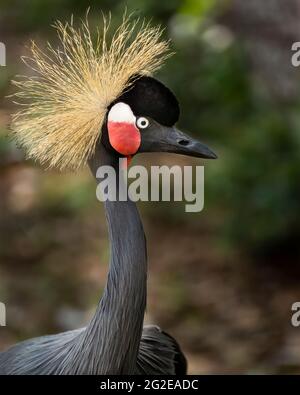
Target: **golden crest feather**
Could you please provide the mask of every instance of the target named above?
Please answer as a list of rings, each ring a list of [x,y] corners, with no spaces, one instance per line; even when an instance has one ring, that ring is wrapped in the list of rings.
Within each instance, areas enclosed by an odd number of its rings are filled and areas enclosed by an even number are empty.
[[[110,24],[103,16],[103,29],[96,31],[96,40],[92,39],[88,21],[83,22],[77,30],[72,22],[64,24],[58,22],[54,25],[58,33],[61,48],[55,49],[49,42],[44,52],[33,42],[31,46],[31,57],[23,57],[24,63],[32,69],[35,75],[22,78],[18,81],[13,81],[19,90],[13,96],[23,108],[13,116],[12,133],[19,144],[26,150],[28,157],[36,159],[50,167],[75,170],[85,163],[93,153],[100,135],[107,108],[131,83],[130,78],[135,75],[150,75],[159,68],[169,55],[169,43],[161,39],[162,32],[160,28],[153,27],[143,22],[139,28],[138,20],[132,21],[126,16],[108,44],[107,38]]]

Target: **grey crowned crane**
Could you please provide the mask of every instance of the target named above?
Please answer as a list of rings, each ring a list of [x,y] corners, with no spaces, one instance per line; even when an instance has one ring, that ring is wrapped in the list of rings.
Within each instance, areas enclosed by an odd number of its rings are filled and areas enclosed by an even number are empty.
[[[161,39],[161,31],[144,23],[138,28],[136,23],[124,18],[123,22],[107,44],[108,25],[104,22],[104,29],[98,32],[95,45],[86,21],[79,28],[58,22],[56,26],[62,44],[60,50],[48,45],[47,52],[42,51],[33,43],[31,48],[32,56],[23,60],[34,70],[35,75],[13,82],[19,88],[15,95],[24,107],[13,117],[12,130],[18,143],[26,149],[28,156],[52,167],[76,170],[80,165],[88,164],[97,181],[96,172],[100,166],[111,166],[119,173],[119,158],[128,158],[142,152],[170,152],[204,158],[216,158],[215,154],[204,145],[173,127],[179,119],[179,103],[170,90],[150,75],[161,65],[168,55],[168,43]],[[140,217],[135,203],[128,196],[128,200],[108,201],[104,203],[110,243],[110,262],[106,287],[93,317],[85,328],[32,339],[19,343],[0,353],[0,374],[154,374],[185,374],[187,364],[178,344],[172,337],[156,326],[143,326],[146,301],[147,258],[145,237]],[[121,178],[116,188],[126,188]]]

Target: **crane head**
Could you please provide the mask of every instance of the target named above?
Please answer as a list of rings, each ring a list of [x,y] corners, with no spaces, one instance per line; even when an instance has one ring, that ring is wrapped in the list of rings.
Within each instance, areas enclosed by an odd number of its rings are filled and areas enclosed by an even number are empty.
[[[195,139],[180,131],[174,126],[178,120],[180,111],[178,101],[172,92],[159,81],[151,77],[144,76],[135,79],[130,89],[125,91],[120,97],[111,104],[108,110],[106,123],[103,128],[102,137],[102,143],[108,148],[120,156],[129,157],[141,152],[167,152],[180,154],[202,158],[213,159],[218,157],[207,146]]]
[[[72,18],[70,23],[56,22],[55,27],[59,36],[60,47],[48,45],[45,51],[41,49],[33,41],[30,49],[31,55],[23,58],[24,63],[32,70],[27,76],[19,76],[13,83],[17,88],[14,98],[21,106],[13,116],[11,128],[13,135],[19,146],[24,148],[28,156],[48,166],[63,169],[75,170],[86,163],[94,155],[99,139],[120,156],[131,156],[138,152],[166,151],[206,158],[216,157],[207,147],[179,131],[174,126],[179,116],[179,108],[177,100],[171,91],[161,83],[150,76],[159,68],[170,55],[169,42],[162,38],[162,30],[158,27],[152,27],[146,22],[140,23],[124,15],[122,22],[110,39],[108,39],[109,21],[104,16],[102,27],[98,29],[95,38],[90,29],[88,19],[75,28]]]

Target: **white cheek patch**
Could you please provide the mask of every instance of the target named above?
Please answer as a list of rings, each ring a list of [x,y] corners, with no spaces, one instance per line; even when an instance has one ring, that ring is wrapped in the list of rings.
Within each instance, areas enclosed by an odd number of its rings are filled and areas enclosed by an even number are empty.
[[[126,123],[135,124],[136,120],[136,118],[133,113],[129,105],[126,104],[122,102],[119,102],[114,105],[110,110],[108,116],[108,122]]]

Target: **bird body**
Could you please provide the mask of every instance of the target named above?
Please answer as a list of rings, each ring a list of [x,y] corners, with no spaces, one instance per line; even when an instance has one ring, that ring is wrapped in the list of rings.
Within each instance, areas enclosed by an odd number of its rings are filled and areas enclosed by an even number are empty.
[[[94,316],[86,328],[70,331],[55,335],[41,337],[20,343],[0,355],[0,374],[146,374],[175,374],[176,369],[184,369],[183,363],[177,367],[177,360],[184,358],[176,342],[157,327],[153,326],[142,327],[146,302],[146,289],[147,269],[146,242],[142,224],[135,203],[130,200],[125,201],[105,202],[105,206],[111,249],[110,267],[106,286]],[[117,157],[108,153],[101,145],[90,162],[91,171],[95,174],[99,165],[111,165],[119,172]],[[120,188],[124,188],[126,184],[121,182]]]
[[[95,375],[110,374],[169,375],[186,374],[186,361],[177,343],[173,338],[161,331],[160,327],[154,326],[145,326],[140,340],[139,351],[134,369],[128,373],[126,365],[110,372],[105,367],[102,371],[98,365],[100,357],[92,352],[93,355],[87,354],[82,350],[78,353],[78,344],[80,344],[86,328],[74,330],[53,335],[44,336],[32,339],[19,343],[0,355],[0,375]]]
[[[20,90],[17,96],[33,101],[14,117],[14,133],[20,143],[29,151],[29,155],[58,168],[75,168],[86,162],[100,186],[102,179],[97,179],[97,169],[109,166],[117,173],[116,200],[107,199],[104,204],[110,242],[110,261],[107,282],[93,318],[85,328],[24,341],[0,353],[0,374],[185,374],[187,364],[184,356],[175,340],[156,326],[143,327],[147,288],[147,256],[145,235],[137,207],[128,194],[127,185],[119,174],[119,159],[144,152],[171,152],[205,158],[216,157],[206,146],[173,127],[179,117],[179,105],[173,93],[160,82],[148,75],[161,64],[168,44],[159,40],[161,32],[144,24],[133,42],[126,47],[127,35],[133,31],[124,21],[108,47],[104,38],[94,50],[87,24],[79,34],[72,26],[58,24],[64,51],[50,50],[57,63],[52,63],[49,57],[43,58],[43,53],[33,46],[33,61],[41,78],[32,78],[16,83]]]

